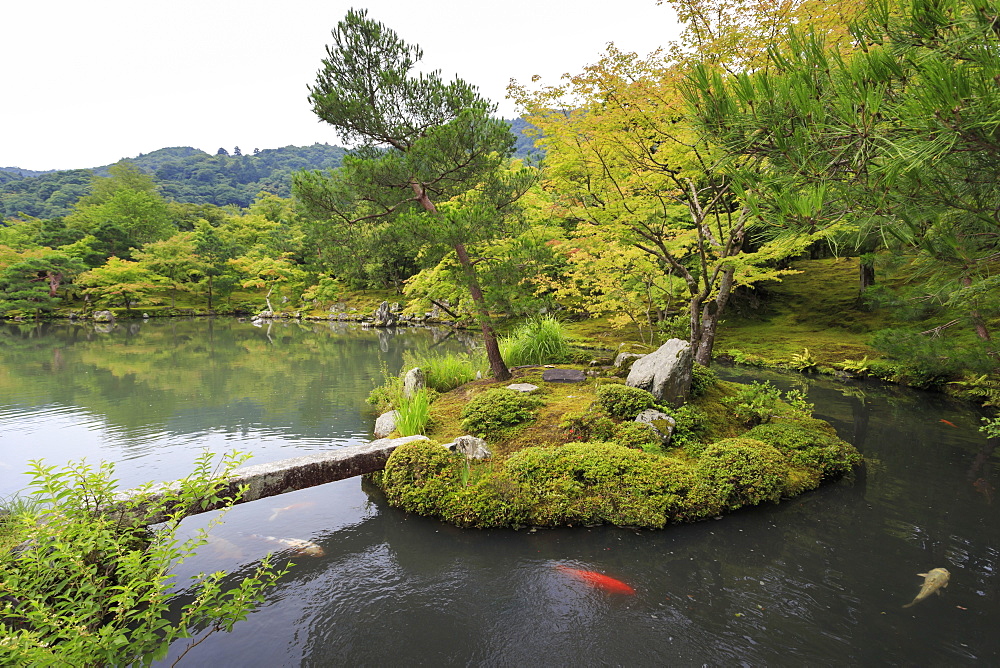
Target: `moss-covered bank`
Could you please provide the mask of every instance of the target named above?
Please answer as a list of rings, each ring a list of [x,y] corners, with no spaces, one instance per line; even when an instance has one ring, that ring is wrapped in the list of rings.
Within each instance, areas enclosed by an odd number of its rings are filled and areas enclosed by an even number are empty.
[[[825,480],[847,474],[862,460],[856,448],[838,438],[829,424],[809,416],[811,408],[798,396],[781,398],[772,387],[738,385],[717,380],[706,370],[698,374],[693,398],[681,409],[662,408],[678,422],[672,445],[663,451],[650,431],[631,422],[638,412],[655,403],[648,393],[621,385],[620,378],[595,377],[578,384],[544,383],[540,368],[516,369],[517,381],[535,383],[541,389],[528,396],[488,381],[475,381],[442,395],[431,405],[430,441],[412,443],[396,449],[383,472],[373,477],[393,506],[465,527],[510,527],[608,524],[659,529],[671,523],[703,519],[750,505],[780,501],[816,487]],[[439,445],[468,432],[487,438],[495,455],[488,461],[472,461]]]

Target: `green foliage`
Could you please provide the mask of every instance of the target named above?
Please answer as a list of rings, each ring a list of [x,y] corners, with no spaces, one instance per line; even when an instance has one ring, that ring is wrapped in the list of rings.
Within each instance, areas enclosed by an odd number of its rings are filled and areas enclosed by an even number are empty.
[[[366,400],[370,404],[375,406],[380,413],[385,413],[398,407],[401,401],[403,386],[403,375],[390,373],[386,364],[382,362],[380,366],[383,383],[371,390]]]
[[[128,523],[129,514],[109,513],[116,506],[112,464],[102,463],[97,469],[76,462],[62,468],[33,463],[31,490],[35,500],[46,507],[43,522],[25,521],[18,526],[24,546],[0,556],[4,576],[0,585],[0,643],[6,663],[13,665],[129,665],[162,659],[170,643],[179,638],[201,636],[194,644],[213,632],[229,630],[263,600],[263,592],[287,571],[275,571],[268,558],[249,576],[232,588],[223,588],[224,572],[193,577],[194,600],[178,609],[171,609],[169,594],[175,585],[170,567],[192,555],[206,540],[204,530],[195,538],[180,543],[172,534],[186,507],[205,499],[232,504],[236,498],[219,499],[223,484],[212,476],[212,454],[200,458],[192,475],[180,482],[176,492],[163,501],[140,506],[136,500],[124,505],[140,522]],[[163,529],[148,530],[140,520],[164,513],[170,518]],[[234,455],[224,458],[223,477],[244,459]]]
[[[566,413],[560,422],[559,427],[564,430],[569,441],[612,441],[616,423],[594,407],[590,407],[585,410]]]
[[[430,419],[430,406],[431,398],[427,389],[420,389],[408,396],[404,392],[400,396],[397,411],[397,429],[402,436],[409,436],[423,434]]]
[[[464,468],[464,456],[450,452],[439,444],[429,441],[416,441],[399,446],[390,456],[383,472],[382,479],[387,499],[392,505],[400,507],[407,511],[428,515],[440,514],[446,498],[451,494],[460,478],[460,470]]]
[[[792,466],[806,468],[817,473],[817,480],[842,475],[850,472],[852,468],[861,462],[861,456],[854,447],[838,438],[832,428],[826,423],[813,419],[793,421],[777,421],[756,426],[744,434],[745,438],[755,439],[770,444],[786,455]]]
[[[994,417],[992,418],[982,417],[983,426],[979,429],[982,433],[986,434],[988,438],[995,439],[1000,438],[1000,417]]]
[[[724,398],[723,403],[728,406],[733,415],[742,421],[745,425],[750,427],[767,422],[776,414],[781,397],[781,391],[769,383],[754,382],[749,385],[742,385],[735,396]]]
[[[896,375],[899,380],[918,388],[938,387],[967,370],[978,373],[989,373],[995,366],[995,361],[990,355],[990,349],[982,342],[967,341],[964,346],[956,346],[954,341],[943,337],[922,334],[912,330],[894,328],[878,331],[871,340],[871,345],[884,353],[897,363]]]
[[[503,338],[500,343],[501,353],[506,363],[511,366],[532,365],[564,362],[570,359],[571,353],[565,328],[559,320],[549,315],[532,319],[518,327],[511,336]]]
[[[656,406],[655,399],[652,394],[645,390],[620,384],[605,384],[597,387],[595,391],[598,403],[604,411],[613,417],[623,420],[632,420],[640,413],[645,410]]]
[[[983,406],[990,406],[1000,408],[1000,379],[995,378],[991,378],[986,374],[976,376],[968,373],[961,381],[953,381],[952,384],[962,388],[962,392],[979,400]]]
[[[541,405],[541,400],[529,394],[503,388],[492,388],[475,397],[463,409],[460,416],[462,420],[462,428],[471,434],[494,441],[510,428],[527,421],[535,419],[534,409]]]
[[[409,368],[418,367],[424,371],[427,386],[439,392],[447,392],[476,378],[476,373],[482,369],[483,364],[471,354],[459,353],[439,353],[432,351],[419,355],[407,354],[405,358],[404,367]]]
[[[718,378],[714,371],[708,367],[695,362],[692,366],[692,378],[689,399],[693,400],[705,395],[705,393],[717,383]]]
[[[811,371],[815,369],[817,365],[817,362],[810,352],[808,348],[804,348],[802,352],[793,354],[791,360],[790,367],[799,371]]]
[[[675,419],[675,427],[671,442],[671,447],[682,448],[689,457],[696,458],[700,456],[706,446],[703,438],[707,430],[708,417],[700,410],[691,404],[686,404],[678,408],[671,408],[670,415]]]
[[[747,505],[754,505],[767,501],[778,502],[784,490],[789,468],[786,458],[772,445],[750,438],[731,438],[718,441],[708,446],[698,461],[696,469],[700,490],[722,509],[734,509]]]
[[[660,439],[647,423],[623,422],[615,427],[612,441],[623,447],[642,450],[648,453],[661,454]]]

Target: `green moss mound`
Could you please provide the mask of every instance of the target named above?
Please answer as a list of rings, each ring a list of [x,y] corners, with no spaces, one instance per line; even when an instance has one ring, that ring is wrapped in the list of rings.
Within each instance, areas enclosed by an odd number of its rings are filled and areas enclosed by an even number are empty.
[[[719,508],[730,510],[767,501],[778,502],[785,490],[790,468],[787,459],[773,446],[753,438],[729,438],[713,443],[706,448],[698,462],[696,473],[698,477],[698,493],[707,509],[717,504]]]
[[[757,426],[747,432],[745,437],[759,440],[772,445],[786,455],[792,466],[807,469],[817,474],[821,480],[845,474],[851,471],[853,467],[861,463],[861,456],[853,446],[838,438],[832,427],[823,421],[810,418],[801,418],[794,421],[777,421]]]
[[[656,405],[655,399],[652,394],[645,390],[620,384],[605,384],[597,387],[595,392],[598,403],[610,416],[620,419],[626,420],[635,418],[639,413]]]
[[[539,399],[525,393],[503,388],[493,388],[484,392],[468,403],[461,413],[462,427],[471,434],[493,441],[503,436],[506,431],[517,425],[535,419],[534,411],[541,403]]]

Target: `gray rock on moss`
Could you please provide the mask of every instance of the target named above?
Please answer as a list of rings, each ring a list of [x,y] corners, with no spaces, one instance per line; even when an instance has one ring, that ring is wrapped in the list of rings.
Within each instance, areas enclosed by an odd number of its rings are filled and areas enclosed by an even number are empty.
[[[676,407],[682,405],[689,395],[692,377],[693,352],[689,343],[679,339],[670,339],[654,352],[644,356],[634,362],[626,380],[627,385],[649,391],[660,403],[667,403]]]

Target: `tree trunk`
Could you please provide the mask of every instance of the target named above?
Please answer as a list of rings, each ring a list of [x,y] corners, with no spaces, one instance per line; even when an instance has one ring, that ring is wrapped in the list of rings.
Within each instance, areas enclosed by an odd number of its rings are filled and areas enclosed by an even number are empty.
[[[63,275],[59,272],[47,272],[47,276],[49,285],[49,297],[57,297],[58,289],[61,283]]]
[[[876,284],[874,263],[861,258],[859,265],[859,289],[862,293],[868,288]]]
[[[710,367],[717,332],[718,324],[732,290],[735,269],[729,268],[723,272],[719,285],[719,290],[716,298],[706,301],[701,310],[701,319],[698,341],[691,341],[694,348],[694,361],[706,367]]]
[[[477,279],[475,269],[470,260],[464,244],[456,244],[454,248],[469,282],[469,291],[476,308],[477,317],[483,334],[484,344],[492,373],[495,379],[499,381],[509,380],[512,376],[501,355],[498,343],[481,288]]]
[[[970,317],[973,323],[977,336],[982,340],[991,340],[991,337],[984,320],[978,310],[974,308],[970,312]],[[971,277],[967,276],[963,276],[961,282],[964,287],[970,287],[972,283]]]

